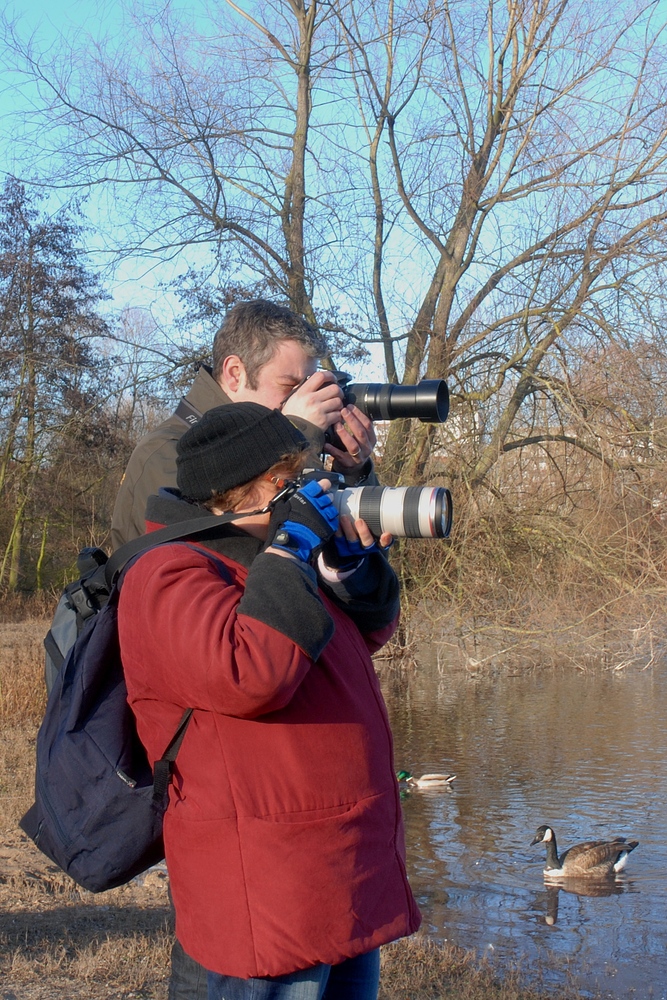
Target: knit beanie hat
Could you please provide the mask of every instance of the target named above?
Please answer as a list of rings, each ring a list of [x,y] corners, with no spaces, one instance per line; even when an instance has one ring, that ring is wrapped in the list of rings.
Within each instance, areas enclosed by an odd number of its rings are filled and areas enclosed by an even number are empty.
[[[221,493],[246,483],[267,470],[285,455],[300,452],[309,446],[307,440],[280,411],[249,401],[218,406],[206,412],[197,423],[186,431],[177,443],[177,485],[183,496],[196,500],[209,500],[214,493]]]

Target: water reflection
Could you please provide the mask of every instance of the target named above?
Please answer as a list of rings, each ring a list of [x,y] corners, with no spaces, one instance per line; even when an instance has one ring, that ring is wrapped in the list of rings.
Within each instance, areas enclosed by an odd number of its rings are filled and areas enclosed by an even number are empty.
[[[656,995],[657,985],[667,982],[667,865],[662,837],[667,824],[667,745],[663,735],[667,688],[665,674],[655,671],[629,675],[539,675],[482,681],[438,671],[435,657],[412,676],[393,675],[383,683],[394,730],[397,765],[416,774],[432,771],[457,774],[450,791],[408,793],[403,802],[412,883],[424,913],[427,933],[494,956],[494,962],[521,958],[525,966],[543,967],[545,959],[555,967],[554,982],[561,982],[564,963],[582,989],[603,989],[609,996],[622,996],[631,988],[637,997]],[[609,838],[620,833],[641,841],[628,863],[631,879],[619,876],[608,885],[543,885],[544,857],[528,844],[539,822],[553,822],[566,845],[590,838]]]
[[[545,911],[543,919],[547,925],[552,926],[558,921],[559,895],[561,891],[579,896],[599,897],[619,895],[626,891],[626,885],[613,877],[598,881],[583,878],[552,879],[545,883]]]

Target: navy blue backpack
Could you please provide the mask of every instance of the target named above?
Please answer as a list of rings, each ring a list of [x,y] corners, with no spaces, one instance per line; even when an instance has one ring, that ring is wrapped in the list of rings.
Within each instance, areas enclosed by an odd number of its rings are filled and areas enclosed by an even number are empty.
[[[117,629],[118,599],[125,568],[144,551],[160,543],[195,536],[240,516],[232,514],[185,521],[150,533],[123,546],[107,561],[96,555],[96,569],[65,590],[59,606],[61,623],[70,604],[71,623],[61,633],[74,636],[61,665],[53,677],[45,715],[37,737],[35,802],[19,823],[38,848],[83,887],[96,893],[124,884],[163,858],[162,825],[173,765],[193,711],[187,708],[161,758],[151,765],[136,732],[135,718],[128,704]],[[223,577],[227,575],[223,563],[207,552]],[[87,603],[88,613],[81,613]]]

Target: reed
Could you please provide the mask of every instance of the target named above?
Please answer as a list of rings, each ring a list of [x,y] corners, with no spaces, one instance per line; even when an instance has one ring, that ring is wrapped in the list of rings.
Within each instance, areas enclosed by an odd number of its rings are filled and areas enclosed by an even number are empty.
[[[461,490],[456,498],[457,520],[451,541],[404,540],[392,550],[391,558],[402,582],[403,628],[396,641],[399,647],[413,654],[424,643],[437,644],[439,662],[443,669],[467,669],[477,672],[571,666],[579,670],[604,669],[616,671],[628,668],[645,669],[659,662],[667,645],[667,630],[663,610],[667,597],[667,531],[650,508],[638,511],[632,521],[622,518],[609,499],[609,509],[580,510],[566,518],[548,510],[539,494],[514,507],[500,497],[474,499]]]
[[[44,619],[39,619],[0,625],[0,721],[3,726],[39,722],[43,716],[46,702],[46,695],[44,679],[44,657],[43,638],[49,623]]]

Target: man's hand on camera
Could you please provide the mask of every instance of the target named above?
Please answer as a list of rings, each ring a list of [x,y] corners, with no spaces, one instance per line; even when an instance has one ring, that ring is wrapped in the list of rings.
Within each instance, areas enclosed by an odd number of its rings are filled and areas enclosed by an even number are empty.
[[[335,424],[340,423],[343,404],[343,394],[332,373],[327,371],[318,371],[309,377],[290,394],[281,409],[285,417],[298,416],[324,431]]]
[[[333,469],[344,474],[359,470],[364,466],[372,452],[377,440],[372,421],[354,405],[344,406],[340,413],[340,420],[334,424],[332,428],[343,448],[338,447],[330,443],[325,444],[325,452],[334,457]]]
[[[323,479],[318,482],[310,481],[289,497],[276,503],[269,524],[266,551],[276,554],[291,556],[307,563],[334,534],[338,526],[338,513],[327,491],[331,485],[329,480]]]

